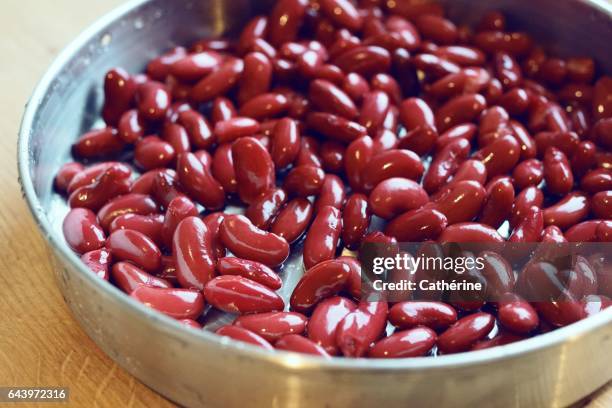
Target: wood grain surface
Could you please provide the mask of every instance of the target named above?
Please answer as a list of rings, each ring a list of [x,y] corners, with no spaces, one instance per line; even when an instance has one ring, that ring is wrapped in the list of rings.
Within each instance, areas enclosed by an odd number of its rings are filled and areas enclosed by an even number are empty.
[[[0,128],[0,329],[0,386],[55,386],[70,387],[70,406],[107,407],[127,406],[140,407],[164,407],[173,405],[121,369],[90,340],[73,319],[56,286],[43,239],[34,224],[20,193],[17,177],[16,155],[17,133],[24,106],[37,81],[61,48],[98,17],[119,4],[121,0],[58,0],[52,1],[30,0],[3,0],[0,15]],[[577,405],[595,408],[612,407],[612,385],[609,385]],[[38,406],[47,407],[61,404],[43,403]]]

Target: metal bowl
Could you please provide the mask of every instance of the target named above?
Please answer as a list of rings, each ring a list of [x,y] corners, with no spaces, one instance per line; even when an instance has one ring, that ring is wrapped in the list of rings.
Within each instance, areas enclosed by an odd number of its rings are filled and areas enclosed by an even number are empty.
[[[493,407],[522,406],[565,406],[589,394],[612,378],[612,365],[607,354],[612,347],[612,309],[564,328],[517,343],[482,351],[431,358],[376,360],[335,358],[326,360],[288,352],[269,352],[203,331],[192,330],[139,304],[113,286],[91,274],[67,246],[61,232],[61,223],[66,210],[65,202],[52,189],[53,177],[61,164],[69,159],[70,145],[80,133],[90,128],[98,119],[102,98],[101,79],[108,68],[119,65],[133,72],[140,71],[147,60],[176,44],[185,44],[198,38],[236,31],[250,16],[269,8],[270,1],[242,0],[136,0],[128,3],[99,20],[65,49],[43,77],[26,107],[19,138],[19,169],[23,191],[32,213],[49,244],[60,289],[75,317],[87,333],[107,354],[144,383],[174,401],[187,406],[239,407],[246,406],[283,407],[306,406],[436,406],[440,407],[485,405]],[[506,12],[512,25],[529,31],[556,53],[563,55],[583,54],[595,57],[602,72],[612,72],[612,57],[609,46],[612,36],[612,6],[604,0],[533,0],[529,1],[509,0],[448,0],[449,16],[464,22],[472,22],[487,9],[500,9]]]

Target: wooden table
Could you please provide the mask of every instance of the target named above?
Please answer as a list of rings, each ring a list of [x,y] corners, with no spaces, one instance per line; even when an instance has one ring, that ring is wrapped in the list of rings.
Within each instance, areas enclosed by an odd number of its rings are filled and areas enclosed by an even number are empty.
[[[89,1],[67,0],[44,1],[36,0],[2,0],[0,54],[3,62],[0,77],[0,160],[2,168],[0,177],[0,277],[0,386],[65,386],[70,388],[70,403],[79,406],[162,406],[173,406],[168,401],[143,385],[113,362],[90,340],[73,319],[56,287],[43,240],[35,226],[21,195],[17,179],[16,154],[17,133],[24,105],[37,81],[60,50],[83,29],[97,18],[121,2],[120,0],[93,0]],[[579,405],[604,408],[612,406],[612,384]],[[46,407],[54,404],[39,404]]]

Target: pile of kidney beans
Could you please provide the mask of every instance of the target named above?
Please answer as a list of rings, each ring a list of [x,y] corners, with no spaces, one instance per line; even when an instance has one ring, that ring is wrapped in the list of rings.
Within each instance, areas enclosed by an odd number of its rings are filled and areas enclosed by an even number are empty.
[[[549,55],[524,32],[509,31],[502,13],[493,11],[483,16],[476,27],[458,26],[446,18],[440,5],[419,1],[341,0],[279,0],[268,15],[255,16],[236,39],[204,39],[187,48],[177,47],[148,63],[145,74],[130,74],[118,67],[105,74],[103,117],[107,127],[86,132],[72,147],[76,161],[63,165],[54,181],[58,191],[66,194],[71,209],[62,224],[66,241],[92,271],[146,305],[199,329],[210,308],[239,315],[232,324],[219,328],[215,333],[260,346],[326,356],[392,358],[454,353],[506,344],[571,323],[611,305],[612,274],[601,275],[598,292],[567,294],[567,302],[530,303],[513,294],[500,303],[411,301],[395,303],[360,301],[360,265],[353,252],[363,242],[425,241],[458,242],[566,242],[611,241],[612,234],[612,76],[597,76],[595,62],[587,57],[561,59]],[[304,272],[287,305],[276,292],[283,284],[277,273],[293,249],[303,249]],[[373,215],[385,221],[382,231],[370,231]],[[244,206],[244,215],[222,212],[227,205]]]

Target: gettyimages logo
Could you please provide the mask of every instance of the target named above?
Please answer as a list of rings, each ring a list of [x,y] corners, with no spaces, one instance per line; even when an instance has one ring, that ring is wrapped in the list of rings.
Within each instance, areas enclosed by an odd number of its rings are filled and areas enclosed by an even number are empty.
[[[612,243],[440,243],[427,242],[423,243],[399,243],[395,244],[367,243],[360,248],[358,256],[362,267],[362,299],[383,299],[394,302],[409,300],[435,300],[447,302],[497,302],[511,294],[518,294],[527,301],[538,302],[562,301],[612,291]],[[599,287],[596,282],[608,282]]]

